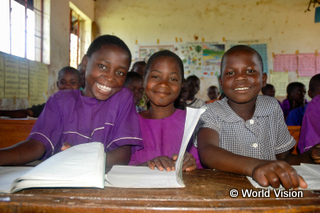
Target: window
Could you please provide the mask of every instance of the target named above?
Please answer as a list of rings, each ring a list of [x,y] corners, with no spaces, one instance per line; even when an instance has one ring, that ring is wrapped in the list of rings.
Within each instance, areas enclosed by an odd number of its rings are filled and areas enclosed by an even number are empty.
[[[43,0],[0,0],[0,12],[1,16],[0,29],[2,29],[0,36],[0,51],[17,56],[31,60],[34,60],[42,62],[42,55],[43,47],[42,43],[43,39]]]

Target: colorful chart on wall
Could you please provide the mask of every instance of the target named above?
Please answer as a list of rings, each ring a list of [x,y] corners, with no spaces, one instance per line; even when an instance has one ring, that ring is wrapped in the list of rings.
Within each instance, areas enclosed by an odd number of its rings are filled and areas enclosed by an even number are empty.
[[[268,51],[268,45],[269,41],[267,40],[247,40],[243,41],[227,41],[226,44],[226,50],[236,45],[247,45],[251,47],[257,51],[261,56],[263,61],[263,72],[265,73],[269,73],[269,63],[268,58],[272,58],[270,57],[270,53]]]
[[[179,55],[183,62],[184,68],[184,74],[185,78],[186,78],[191,75],[195,75],[199,77],[202,75],[203,52],[203,50],[202,43],[188,43],[186,44],[180,44],[179,53]]]
[[[173,52],[175,52],[175,48],[174,45],[145,45],[141,46],[138,46],[139,51],[138,52],[138,58],[136,58],[136,61],[147,61],[150,56],[154,53],[163,50],[169,50]]]
[[[209,77],[218,76],[220,75],[220,71],[221,61],[223,55],[225,51],[225,45],[223,44],[215,44],[205,43],[201,46],[203,46],[203,59],[202,76],[205,77]]]

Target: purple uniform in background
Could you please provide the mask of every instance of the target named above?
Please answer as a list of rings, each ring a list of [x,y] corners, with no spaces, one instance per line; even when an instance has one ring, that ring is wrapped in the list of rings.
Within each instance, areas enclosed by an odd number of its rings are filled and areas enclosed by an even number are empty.
[[[37,140],[45,145],[46,152],[42,159],[45,159],[56,153],[61,151],[61,148],[64,142],[74,145],[92,142],[100,142],[104,144],[106,152],[113,150],[121,146],[128,145],[132,145],[133,152],[142,148],[142,142],[138,118],[136,111],[132,93],[127,88],[123,88],[105,101],[100,101],[94,98],[82,96],[80,90],[65,90],[59,91],[50,97],[46,104],[44,109],[34,126],[28,138]]]
[[[138,165],[146,162],[155,158],[159,156],[167,156],[171,158],[173,154],[179,154],[180,148],[182,141],[184,131],[184,127],[186,118],[186,111],[178,109],[172,115],[163,119],[145,119],[140,116],[139,115],[139,119],[144,148],[134,153],[131,158],[129,165]],[[202,168],[197,150],[191,142],[189,146],[186,150],[193,155],[196,160],[197,168]]]
[[[320,143],[320,95],[318,95],[312,99],[309,103],[307,107],[304,115],[301,129],[300,138],[298,144],[298,148],[300,152],[301,153],[302,153],[308,150],[318,143]]]

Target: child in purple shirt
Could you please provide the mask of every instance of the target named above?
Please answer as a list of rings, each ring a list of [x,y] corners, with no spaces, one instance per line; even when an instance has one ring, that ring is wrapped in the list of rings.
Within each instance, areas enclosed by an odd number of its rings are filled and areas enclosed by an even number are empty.
[[[320,121],[319,123],[320,117],[320,74],[317,74],[310,79],[309,86],[308,94],[312,99],[309,103],[304,114],[302,124],[300,136],[298,144],[298,148],[301,154],[307,151],[315,145],[320,143]]]
[[[107,167],[117,164],[128,164],[132,152],[142,148],[142,141],[140,137],[140,129],[133,99],[131,92],[127,88],[122,88],[131,62],[131,55],[130,51],[124,42],[116,36],[104,35],[95,39],[88,49],[86,56],[86,86],[83,91],[75,90],[63,91],[59,91],[50,97],[42,113],[35,124],[28,138],[24,141],[16,145],[0,151],[0,165],[23,164],[39,159],[45,159],[56,153],[66,149],[71,146],[84,143],[94,142],[100,142],[104,144],[107,155]]]
[[[139,113],[139,120],[141,129],[144,148],[134,153],[129,164],[134,165],[148,165],[152,170],[156,167],[160,170],[170,171],[175,169],[175,165],[182,141],[186,116],[186,111],[174,108],[174,102],[179,96],[182,85],[184,73],[182,61],[176,54],[167,50],[163,50],[156,53],[151,56],[147,63],[146,69],[145,88],[145,92],[151,104],[151,108],[145,111]],[[184,158],[183,170],[191,171],[201,166],[197,150],[191,143]]]

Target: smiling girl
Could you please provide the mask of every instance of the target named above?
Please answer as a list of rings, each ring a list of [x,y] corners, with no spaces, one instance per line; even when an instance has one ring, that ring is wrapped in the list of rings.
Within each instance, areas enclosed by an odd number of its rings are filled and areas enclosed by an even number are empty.
[[[170,171],[175,169],[174,166],[179,152],[184,130],[184,126],[186,117],[186,111],[174,108],[174,103],[180,93],[184,76],[184,71],[181,59],[174,53],[167,50],[163,50],[152,55],[148,61],[146,66],[145,93],[150,101],[151,105],[150,109],[144,111],[139,114],[139,119],[142,135],[144,145],[144,149],[138,151],[133,154],[129,164],[134,165],[148,165],[152,170],[156,167],[160,170]],[[186,154],[184,158],[183,170],[191,171],[201,166],[196,148],[192,145]]]

